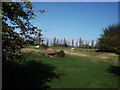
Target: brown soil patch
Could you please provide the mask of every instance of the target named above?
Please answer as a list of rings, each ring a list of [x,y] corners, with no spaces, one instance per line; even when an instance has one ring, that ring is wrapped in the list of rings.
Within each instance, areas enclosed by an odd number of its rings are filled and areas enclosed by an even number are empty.
[[[59,51],[54,49],[48,48],[50,49],[43,50],[43,55],[44,55],[52,57],[56,57],[57,56]]]

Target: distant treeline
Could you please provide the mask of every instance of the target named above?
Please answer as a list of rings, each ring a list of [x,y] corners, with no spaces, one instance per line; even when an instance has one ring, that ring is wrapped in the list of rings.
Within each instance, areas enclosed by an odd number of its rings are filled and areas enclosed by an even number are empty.
[[[29,44],[35,45],[39,45],[45,47],[51,46],[58,47],[69,47],[82,48],[92,49],[96,49],[97,48],[96,44],[94,40],[91,40],[91,42],[84,40],[83,41],[80,37],[79,40],[72,39],[71,41],[66,39],[67,38],[61,39],[54,37],[52,42],[49,41],[51,40],[45,40],[38,36],[34,38],[33,41],[29,41],[28,39]]]
[[[90,44],[88,41],[82,40],[80,37],[78,41],[77,39],[76,42],[73,38],[71,41],[69,41],[65,38],[62,40],[63,39],[59,40],[58,38],[54,37],[52,46],[58,47],[56,46],[63,47],[69,47],[82,48],[88,48],[95,49],[96,47],[95,41],[93,39],[91,42]]]

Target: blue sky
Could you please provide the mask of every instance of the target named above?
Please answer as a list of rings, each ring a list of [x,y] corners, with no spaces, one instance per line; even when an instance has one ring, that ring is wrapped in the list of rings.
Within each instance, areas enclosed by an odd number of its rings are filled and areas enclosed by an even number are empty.
[[[43,32],[42,32],[45,38],[50,39],[54,37],[63,38],[65,37],[66,38],[70,40],[72,39],[76,39],[76,40],[81,37],[82,39],[87,40],[95,40],[99,37],[102,32],[102,29],[112,24],[117,24],[118,20],[118,3],[116,2],[33,2],[34,11],[36,15],[36,19],[31,21],[34,25],[43,30]],[[41,13],[37,11],[39,10],[43,10],[43,9],[48,11],[46,13],[40,14]]]

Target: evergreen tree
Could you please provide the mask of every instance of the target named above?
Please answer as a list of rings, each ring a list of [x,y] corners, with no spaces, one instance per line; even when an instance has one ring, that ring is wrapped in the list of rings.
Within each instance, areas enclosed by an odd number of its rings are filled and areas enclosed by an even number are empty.
[[[78,41],[76,41],[76,46],[74,47],[78,47]]]
[[[54,37],[53,46],[56,46],[56,37]]]
[[[72,41],[72,47],[74,47],[74,38]]]
[[[63,40],[61,38],[61,44],[63,44]]]
[[[89,49],[89,41],[86,41],[85,44],[85,48]]]
[[[68,41],[68,46],[70,46],[70,41]]]
[[[65,43],[63,44],[66,44],[66,40],[65,37],[63,42]]]
[[[94,49],[94,41],[93,39],[91,45],[92,49]]]
[[[64,42],[64,47],[66,47],[66,39],[64,37],[63,44]]]
[[[85,41],[81,40],[81,48],[85,47],[84,46],[84,42]]]
[[[86,40],[85,47],[86,49],[88,46],[88,44]]]
[[[49,46],[49,40],[47,40],[46,45]]]
[[[56,42],[57,46],[59,45],[59,41],[58,37]]]
[[[81,49],[82,45],[82,39],[80,37],[79,42],[79,46]]]

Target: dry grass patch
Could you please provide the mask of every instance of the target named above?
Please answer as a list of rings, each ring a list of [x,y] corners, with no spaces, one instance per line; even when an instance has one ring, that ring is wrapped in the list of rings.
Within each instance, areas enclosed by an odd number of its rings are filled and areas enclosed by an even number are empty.
[[[73,51],[67,50],[66,49],[65,53],[70,55],[81,56],[91,58],[96,58],[96,61],[95,59],[91,59],[92,62],[95,62],[99,59],[103,61],[108,62],[110,60],[112,60],[113,63],[118,63],[117,59],[118,61],[118,56],[116,54],[112,53],[108,53],[94,52],[85,52],[75,51],[71,50]]]

